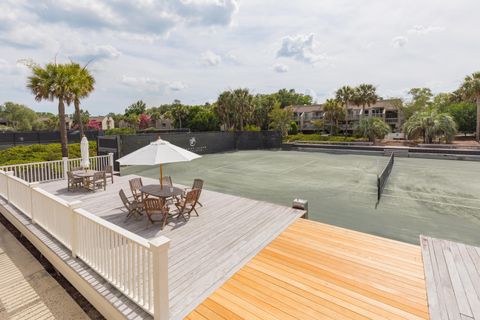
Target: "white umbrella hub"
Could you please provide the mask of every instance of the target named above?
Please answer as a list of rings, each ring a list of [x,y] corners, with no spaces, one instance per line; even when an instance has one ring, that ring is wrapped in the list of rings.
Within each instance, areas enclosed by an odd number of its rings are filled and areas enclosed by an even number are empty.
[[[190,161],[201,157],[201,156],[192,152],[172,144],[169,142],[159,138],[159,139],[142,148],[139,149],[117,160],[122,165],[160,165],[160,180],[161,186],[163,189],[163,176],[162,165],[170,163]]]

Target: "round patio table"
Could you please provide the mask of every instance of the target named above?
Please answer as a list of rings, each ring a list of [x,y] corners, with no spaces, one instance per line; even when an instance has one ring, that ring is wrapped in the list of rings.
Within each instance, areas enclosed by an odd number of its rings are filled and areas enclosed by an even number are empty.
[[[160,185],[154,184],[150,184],[152,185],[148,185],[142,186],[139,190],[143,193],[141,194],[145,194],[161,198],[165,198],[174,197],[182,195],[183,191],[183,189],[177,187],[163,186],[163,188],[162,189]]]
[[[87,170],[77,170],[72,172],[75,177],[82,178],[83,180],[83,187],[86,189],[90,189],[90,178],[93,178],[94,174],[98,171],[94,170],[89,170],[91,169]]]
[[[77,170],[72,172],[74,176],[78,177],[85,178],[93,177],[94,175],[97,171],[93,170]]]

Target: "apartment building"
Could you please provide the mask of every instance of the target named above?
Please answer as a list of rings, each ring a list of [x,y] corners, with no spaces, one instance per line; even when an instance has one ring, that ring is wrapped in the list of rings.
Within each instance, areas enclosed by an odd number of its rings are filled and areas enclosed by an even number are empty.
[[[353,131],[357,126],[362,116],[369,117],[381,117],[386,123],[390,125],[392,132],[400,132],[404,119],[400,107],[401,103],[400,99],[389,99],[385,100],[381,100],[367,108],[366,106],[364,115],[362,115],[362,107],[352,104],[348,106],[348,125],[349,131]],[[292,106],[294,113],[294,119],[297,123],[299,130],[303,132],[307,132],[318,131],[319,129],[315,124],[316,120],[325,120],[324,104],[316,104],[314,105],[308,105]],[[345,130],[345,120],[340,121],[340,130]],[[329,123],[325,121],[325,129],[329,129]]]

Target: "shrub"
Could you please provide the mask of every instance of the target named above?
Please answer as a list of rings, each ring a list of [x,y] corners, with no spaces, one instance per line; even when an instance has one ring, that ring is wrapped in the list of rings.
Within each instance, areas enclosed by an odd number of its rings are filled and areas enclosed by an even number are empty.
[[[365,138],[368,138],[369,141],[375,142],[376,139],[382,139],[391,131],[390,127],[383,119],[375,117],[369,117],[367,118],[363,118],[360,122],[357,131],[359,135]]]
[[[353,137],[339,136],[330,136],[318,134],[304,134],[300,133],[295,135],[290,135],[286,137],[286,141],[290,142],[299,141],[321,141],[342,142],[348,142],[361,141],[361,139],[357,139]]]
[[[245,132],[246,131],[261,131],[261,128],[258,126],[251,124],[249,124],[244,127]]]
[[[124,128],[115,128],[109,129],[105,131],[105,135],[126,135],[135,134],[136,132],[134,128],[126,127]]]
[[[23,163],[40,162],[58,160],[62,160],[61,148],[61,144],[35,144],[37,145],[22,146],[18,146],[10,148],[4,150],[0,150],[0,165],[19,164]],[[80,144],[68,144],[69,154],[69,158],[80,158],[81,154],[80,149]],[[90,141],[89,144],[90,156],[96,156],[96,141]]]
[[[290,125],[289,134],[294,135],[298,133],[298,126],[296,122],[295,121],[291,121]]]

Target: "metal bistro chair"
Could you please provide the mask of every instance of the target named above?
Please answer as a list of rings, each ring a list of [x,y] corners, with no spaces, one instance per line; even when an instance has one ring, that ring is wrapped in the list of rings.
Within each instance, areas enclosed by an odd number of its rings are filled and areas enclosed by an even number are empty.
[[[83,179],[79,177],[76,177],[74,176],[72,171],[67,171],[68,185],[68,191],[71,191],[75,189],[81,188],[83,184]]]
[[[106,177],[107,179],[110,178],[111,180],[112,185],[114,181],[113,178],[114,174],[113,173],[113,167],[111,165],[107,165],[105,168]]]
[[[119,190],[119,195],[124,205],[128,212],[125,221],[126,221],[132,216],[136,216],[138,217],[142,215],[142,210],[144,209],[143,204],[144,203],[140,203],[135,200],[130,201],[127,197],[123,189]]]
[[[186,215],[191,216],[191,212],[194,211],[198,217],[198,213],[195,208],[198,202],[198,199],[200,191],[199,189],[193,189],[189,191],[174,205],[176,206],[178,210],[178,215],[176,216],[182,216],[186,222],[187,220],[185,216]]]
[[[95,172],[90,183],[91,187],[91,189],[95,191],[98,187],[99,188],[103,187],[104,190],[106,190],[106,175],[104,171],[97,171],[99,172]]]
[[[138,202],[142,202],[142,194],[140,190],[140,189],[143,185],[142,179],[140,178],[134,178],[130,180],[129,179],[129,183],[132,194],[134,199]]]
[[[159,221],[162,222],[161,230],[165,227],[169,214],[169,209],[164,198],[148,198],[143,201],[143,203],[145,210],[146,211],[148,220],[147,225],[149,220],[153,225],[155,221]],[[155,214],[161,214],[163,219],[159,220],[153,220],[152,217]]]

